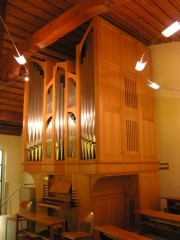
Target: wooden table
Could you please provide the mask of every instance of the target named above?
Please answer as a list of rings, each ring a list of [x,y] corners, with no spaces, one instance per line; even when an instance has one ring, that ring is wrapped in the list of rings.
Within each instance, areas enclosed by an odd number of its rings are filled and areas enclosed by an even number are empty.
[[[101,239],[106,239],[106,237],[109,237],[113,239],[126,240],[149,240],[150,238],[145,237],[135,233],[127,231],[123,229],[110,225],[103,225],[99,226],[96,226],[92,229],[98,230],[100,233]]]
[[[56,228],[57,228],[61,227],[63,232],[65,229],[66,220],[59,218],[51,216],[46,216],[48,215],[32,212],[25,212],[23,213],[17,213],[16,216],[16,240],[18,240],[19,224],[19,219],[23,217],[24,218],[28,220],[28,221],[32,221],[41,223],[46,224],[49,226],[50,230],[50,238],[48,239],[54,240],[54,233]]]

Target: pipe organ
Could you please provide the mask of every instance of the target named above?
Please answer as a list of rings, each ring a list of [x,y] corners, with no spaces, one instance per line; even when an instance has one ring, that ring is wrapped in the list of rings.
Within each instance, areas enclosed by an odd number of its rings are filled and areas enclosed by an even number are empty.
[[[56,94],[56,98],[55,117],[55,132],[56,140],[55,138],[56,150],[56,160],[64,160],[64,103],[65,97],[64,99],[65,93],[64,89],[65,87],[65,79],[64,70],[58,67],[56,73],[55,80],[56,78],[55,84]]]
[[[40,65],[39,65],[35,63],[30,63],[30,74],[32,77],[31,83],[29,87],[29,97],[27,127],[28,125],[27,150],[27,159],[33,161],[41,161],[42,159],[42,140],[43,118],[43,91],[44,83],[43,78],[44,78],[43,74],[43,70]]]
[[[96,157],[96,147],[95,124],[95,107],[94,100],[95,102],[94,87],[94,65],[93,36],[93,32],[94,31],[90,32],[82,48],[80,58],[81,58],[80,69],[80,77],[81,81],[80,88],[80,102],[81,110],[80,114],[81,118],[81,155],[82,159],[95,159]]]
[[[76,54],[76,61],[68,61],[57,63],[49,61],[43,63],[31,58],[30,69],[30,82],[26,84],[24,110],[23,148],[24,152],[24,170],[33,174],[39,185],[39,173],[66,176],[71,176],[72,188],[77,190],[79,209],[92,209],[95,213],[95,224],[105,223],[111,219],[113,224],[124,225],[125,219],[129,219],[129,211],[133,220],[134,218],[133,211],[126,209],[130,201],[134,203],[134,207],[149,208],[159,210],[159,172],[156,148],[156,126],[154,112],[153,90],[147,86],[144,75],[135,71],[134,67],[137,60],[146,47],[111,24],[96,16],[91,22],[81,42],[77,45]],[[145,75],[151,79],[151,70],[149,64],[145,71]],[[37,201],[43,197],[38,195]]]

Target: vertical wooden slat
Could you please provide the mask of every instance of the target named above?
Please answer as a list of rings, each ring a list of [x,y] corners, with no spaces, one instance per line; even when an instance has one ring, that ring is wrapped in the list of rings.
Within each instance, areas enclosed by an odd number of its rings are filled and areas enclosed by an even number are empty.
[[[130,80],[130,79],[126,77],[124,78],[125,94],[125,105],[130,108],[137,109],[137,97],[136,82],[134,80]]]
[[[132,151],[139,151],[139,143],[138,126],[138,122],[134,120],[128,119],[126,121],[126,139],[127,147],[127,151],[131,152]]]

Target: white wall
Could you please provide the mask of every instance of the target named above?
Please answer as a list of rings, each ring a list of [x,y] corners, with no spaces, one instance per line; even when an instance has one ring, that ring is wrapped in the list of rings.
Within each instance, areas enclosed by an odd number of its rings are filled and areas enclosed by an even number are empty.
[[[152,61],[153,77],[153,81],[157,83],[161,86],[159,90],[155,90],[156,113],[157,119],[158,148],[158,157],[160,162],[165,163],[169,163],[169,170],[160,170],[161,192],[161,196],[180,196],[180,42],[172,43],[157,45],[151,47],[152,51]]]
[[[4,184],[6,187],[6,189],[2,189],[6,191],[6,198],[21,182],[21,177],[22,173],[21,169],[22,155],[22,137],[18,136],[2,135],[0,135],[0,147],[4,152],[4,174],[3,176]],[[6,181],[6,185],[5,183]]]

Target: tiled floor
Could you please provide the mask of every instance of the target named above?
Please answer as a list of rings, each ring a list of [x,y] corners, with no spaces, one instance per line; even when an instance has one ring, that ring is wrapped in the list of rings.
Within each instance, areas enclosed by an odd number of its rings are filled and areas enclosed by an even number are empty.
[[[10,222],[9,220],[8,224],[7,235],[7,239],[5,235],[6,235],[6,224],[7,215],[5,216],[6,215],[2,215],[1,217],[0,215],[0,240],[15,240],[15,222]]]

